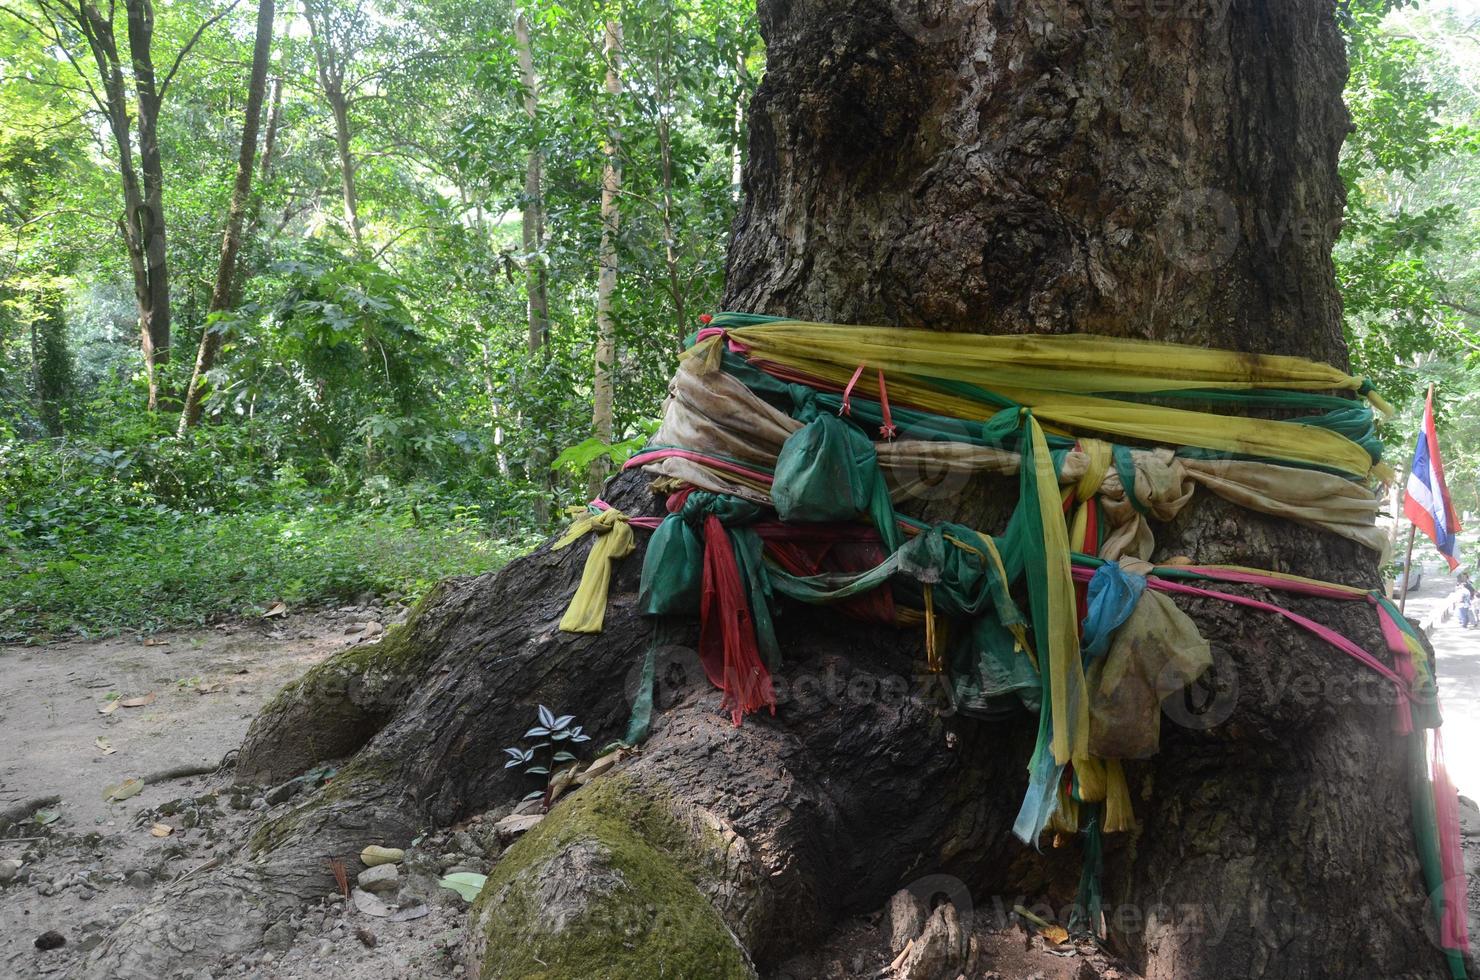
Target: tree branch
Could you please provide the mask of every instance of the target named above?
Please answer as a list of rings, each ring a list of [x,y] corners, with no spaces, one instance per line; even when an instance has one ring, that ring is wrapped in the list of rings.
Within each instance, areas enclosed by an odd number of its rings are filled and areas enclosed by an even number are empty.
[[[231,0],[230,4],[220,12],[202,22],[189,40],[177,55],[159,87],[158,98],[161,103],[184,59],[203,35],[206,30],[227,16],[240,4],[241,0]]]

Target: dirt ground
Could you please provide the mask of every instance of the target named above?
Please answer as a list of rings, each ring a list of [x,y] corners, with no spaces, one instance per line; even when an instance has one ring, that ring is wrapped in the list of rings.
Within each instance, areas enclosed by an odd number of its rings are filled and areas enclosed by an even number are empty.
[[[339,649],[371,640],[405,611],[359,604],[171,634],[0,648],[0,961],[0,978],[65,977],[111,930],[166,883],[186,874],[209,874],[215,860],[232,854],[253,817],[293,807],[295,794],[314,787],[233,787],[228,760],[255,713],[279,688]],[[235,963],[218,963],[202,936],[199,967],[188,978],[459,980],[465,900],[435,883],[448,870],[486,873],[502,847],[489,816],[420,838],[405,856],[399,890],[362,909],[334,893],[301,910],[255,953]],[[1445,697],[1448,754],[1462,794],[1480,795],[1480,632],[1466,631],[1442,617],[1443,595],[1413,597],[1408,612],[1431,623]],[[1004,916],[977,916],[979,968],[970,978],[1130,978],[1135,975],[1087,946],[1054,946]],[[833,941],[778,968],[774,980],[889,976],[888,917],[883,912],[842,925]],[[1467,809],[1466,863],[1470,866],[1472,924],[1480,922],[1480,811]],[[38,949],[52,932],[66,941],[54,949]]]
[[[354,606],[156,636],[0,648],[0,813],[27,818],[0,836],[0,859],[23,862],[15,873],[0,864],[0,978],[63,977],[118,924],[166,883],[182,875],[209,873],[211,860],[233,852],[256,811],[292,806],[290,799],[269,807],[262,788],[237,789],[213,770],[238,746],[253,715],[278,689],[339,649],[368,640],[403,614],[401,610]],[[361,914],[328,894],[321,905],[303,910],[269,947],[224,969],[210,958],[209,937],[202,937],[199,977],[450,978],[460,975],[454,955],[461,945],[462,899],[444,889],[407,909],[418,917],[401,921]],[[110,803],[104,793],[130,779],[145,782],[136,795]],[[66,939],[57,949],[39,950],[36,941],[48,932]]]

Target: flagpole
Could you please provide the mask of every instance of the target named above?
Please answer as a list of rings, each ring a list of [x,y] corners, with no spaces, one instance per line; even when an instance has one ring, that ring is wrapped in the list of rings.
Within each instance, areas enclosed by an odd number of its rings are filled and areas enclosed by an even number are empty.
[[[1404,562],[1400,569],[1402,589],[1399,608],[1400,615],[1404,613],[1406,605],[1406,600],[1412,573],[1411,560],[1416,534],[1416,525],[1410,520],[1410,528]],[[1406,501],[1406,484],[1412,475],[1413,464],[1411,459],[1404,481],[1403,494]],[[1426,393],[1426,402],[1432,398],[1434,386],[1431,382]],[[1394,517],[1395,523],[1399,517],[1395,511]]]
[[[1411,577],[1411,560],[1416,534],[1416,526],[1410,520],[1410,533],[1408,539],[1404,564],[1400,570],[1402,589],[1399,608],[1400,615],[1404,614],[1407,594]]]

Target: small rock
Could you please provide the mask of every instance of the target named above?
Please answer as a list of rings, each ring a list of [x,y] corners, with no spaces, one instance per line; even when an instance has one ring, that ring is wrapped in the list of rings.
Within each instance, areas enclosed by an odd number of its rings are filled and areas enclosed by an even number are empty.
[[[377,845],[370,845],[363,849],[360,856],[360,860],[367,868],[387,864],[399,864],[404,858],[405,854],[404,850],[397,848],[390,848]]]
[[[374,636],[383,632],[384,626],[378,621],[372,620],[364,624],[364,635],[369,636]]]
[[[357,882],[360,888],[366,891],[374,893],[382,893],[393,892],[399,888],[400,882],[399,870],[395,864],[384,864],[368,868],[357,875]]]
[[[471,834],[466,831],[457,831],[453,836],[453,845],[465,855],[474,856],[482,856],[482,848],[475,841]]]
[[[15,879],[23,866],[23,862],[17,859],[7,859],[0,862],[0,884],[7,884]]]
[[[56,949],[66,945],[67,939],[60,933],[53,930],[48,930],[37,937],[34,942],[35,949],[46,951]]]
[[[261,797],[257,797],[251,801],[251,809],[256,810],[264,810],[267,808],[268,804],[265,798]]]
[[[356,635],[365,632],[366,626],[364,623],[353,623],[347,626],[346,626],[344,631],[345,635]]]
[[[272,788],[265,793],[263,798],[268,805],[276,805],[284,802],[296,795],[302,790],[304,785],[300,780],[290,780]]]
[[[362,944],[368,948],[375,948],[377,944],[377,939],[375,934],[364,928],[357,928],[355,934]]]
[[[155,883],[153,877],[149,873],[140,870],[136,870],[128,873],[125,880],[128,886],[143,889],[148,889],[153,887]]]
[[[263,937],[263,944],[269,949],[282,951],[292,947],[296,934],[289,922],[280,920],[274,923],[265,930]],[[271,952],[263,955],[263,962],[271,962]]]
[[[439,870],[444,872],[462,861],[461,855],[451,852],[438,855],[437,864]]]

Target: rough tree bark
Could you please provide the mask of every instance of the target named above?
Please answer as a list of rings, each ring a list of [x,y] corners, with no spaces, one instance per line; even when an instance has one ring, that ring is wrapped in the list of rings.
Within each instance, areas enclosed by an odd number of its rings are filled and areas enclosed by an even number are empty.
[[[259,0],[254,47],[237,169],[209,308],[211,313],[224,311],[232,306],[234,277],[256,160],[257,141],[275,14],[275,0]],[[193,372],[187,388],[177,432],[182,438],[187,429],[199,422],[206,385],[205,377],[212,369],[224,339],[221,331],[208,321],[203,331]]]
[[[735,228],[725,305],[758,312],[972,331],[1086,331],[1345,360],[1329,253],[1343,205],[1335,158],[1345,129],[1342,44],[1327,0],[1236,0],[1215,17],[1126,0],[982,0],[894,7],[886,0],[761,0],[769,67],[752,109],[745,205]],[[866,628],[812,609],[782,608],[777,626],[786,652],[780,712],[732,729],[692,663],[693,624],[667,639],[665,699],[643,753],[624,768],[624,793],[682,815],[700,857],[667,863],[676,883],[668,904],[633,901],[624,920],[640,952],[659,929],[661,910],[701,897],[731,937],[693,977],[767,973],[794,951],[823,939],[842,915],[875,909],[901,884],[930,872],[958,876],[977,896],[1025,894],[1063,904],[1078,858],[1075,846],[1037,854],[1009,835],[1025,783],[1032,721],[990,724],[940,714],[919,684],[920,632]],[[1130,767],[1140,830],[1111,845],[1105,882],[1111,938],[1151,978],[1438,978],[1445,975],[1412,854],[1403,753],[1383,697],[1365,697],[1359,668],[1286,625],[1204,600],[1183,604],[1213,646],[1216,664],[1203,712],[1169,711],[1159,757]],[[635,613],[640,551],[617,569],[603,634],[577,637],[555,627],[580,575],[584,549],[540,550],[501,573],[445,584],[380,645],[336,657],[287,690],[252,724],[237,777],[259,783],[294,775],[318,759],[352,757],[328,791],[262,828],[235,865],[172,887],[164,902],[133,917],[95,955],[92,975],[157,976],[211,915],[210,939],[224,955],[249,947],[296,902],[334,887],[320,859],[516,799],[523,787],[496,755],[517,739],[535,702],[576,713],[599,744],[622,733],[635,669],[655,627]],[[526,838],[505,855],[476,910],[468,956],[483,977],[520,976],[518,950],[582,949],[584,960],[547,976],[647,976],[629,945],[581,945],[579,929],[600,927],[590,914],[512,917],[519,899],[563,888],[596,909],[615,886],[589,867],[634,859],[630,827],[649,827],[636,804],[585,803],[586,789],[546,818],[558,831]],[[1375,587],[1375,557],[1342,540],[1202,497],[1158,533],[1157,556],[1254,565]],[[985,481],[914,510],[998,531],[1012,489]],[[1294,607],[1381,651],[1376,621],[1361,606],[1305,599]],[[626,473],[606,486],[607,499],[630,514],[658,511],[642,477]],[[605,806],[606,817],[583,825],[577,814]]]

